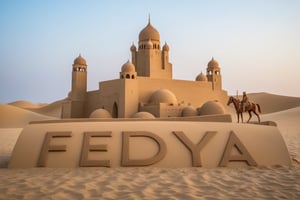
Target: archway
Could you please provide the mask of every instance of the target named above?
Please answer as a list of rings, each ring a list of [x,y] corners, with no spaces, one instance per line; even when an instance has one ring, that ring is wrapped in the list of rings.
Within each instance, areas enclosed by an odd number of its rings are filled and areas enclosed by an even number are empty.
[[[118,118],[118,106],[116,102],[114,102],[112,112],[112,117],[114,118]]]

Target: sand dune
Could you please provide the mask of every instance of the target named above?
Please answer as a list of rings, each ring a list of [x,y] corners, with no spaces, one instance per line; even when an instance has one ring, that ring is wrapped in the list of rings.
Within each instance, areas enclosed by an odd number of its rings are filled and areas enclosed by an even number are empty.
[[[8,104],[9,105],[15,106],[20,108],[27,109],[39,108],[45,106],[49,104],[43,103],[35,104],[28,101],[20,100],[19,101],[15,101]]]
[[[56,119],[53,117],[51,117],[40,114],[27,110],[17,107],[5,104],[0,104],[0,128],[21,128],[28,124],[28,122],[33,121],[39,120],[43,120]]]
[[[59,101],[54,102],[50,104],[40,107],[36,108],[34,108],[29,109],[30,111],[45,115],[53,117],[60,118],[61,116],[61,112],[62,104],[63,100],[59,100]]]
[[[300,106],[300,97],[294,97],[284,96],[267,93],[249,93],[248,95],[250,102],[257,103],[261,106],[262,113],[264,114],[276,112],[288,109],[293,108]],[[239,99],[242,99],[242,96],[239,96]]]

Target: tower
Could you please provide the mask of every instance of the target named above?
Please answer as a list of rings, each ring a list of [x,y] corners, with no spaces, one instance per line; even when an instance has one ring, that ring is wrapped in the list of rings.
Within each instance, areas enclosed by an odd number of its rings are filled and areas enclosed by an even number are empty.
[[[71,100],[78,101],[84,101],[86,96],[87,88],[87,66],[86,61],[80,54],[74,61],[72,71],[72,85],[71,96]]]
[[[130,49],[132,56],[132,62],[136,68],[137,75],[146,77],[162,79],[172,79],[172,65],[169,61],[169,47],[166,43],[161,50],[160,41],[160,36],[158,31],[152,26],[149,18],[147,26],[143,29],[141,31],[139,34],[138,50],[133,43]]]
[[[220,68],[218,62],[212,58],[209,62],[207,66],[207,80],[210,82],[212,82],[212,90],[221,90],[222,88],[222,79],[220,71]]]

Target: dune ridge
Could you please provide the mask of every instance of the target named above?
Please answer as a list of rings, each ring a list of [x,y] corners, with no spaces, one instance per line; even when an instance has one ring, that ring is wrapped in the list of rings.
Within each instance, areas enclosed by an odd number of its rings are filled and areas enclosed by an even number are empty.
[[[29,110],[33,112],[40,113],[38,114],[46,115],[52,117],[60,118],[61,116],[61,112],[63,100],[59,100],[49,104],[45,105],[45,106],[34,108],[30,108]]]
[[[15,101],[7,104],[10,105],[25,109],[29,109],[38,108],[48,105],[47,103],[41,103],[35,104],[31,102],[23,100],[18,100],[20,101]]]
[[[278,95],[267,93],[249,93],[248,95],[250,102],[256,103],[260,104],[262,111],[263,114],[266,114],[280,111],[288,109],[293,108],[300,106],[300,97],[293,97]],[[242,99],[241,95],[238,99]]]
[[[47,116],[33,112],[28,110],[13,106],[5,104],[0,104],[0,128],[22,128],[30,122],[30,121],[43,120],[58,119],[56,118]]]

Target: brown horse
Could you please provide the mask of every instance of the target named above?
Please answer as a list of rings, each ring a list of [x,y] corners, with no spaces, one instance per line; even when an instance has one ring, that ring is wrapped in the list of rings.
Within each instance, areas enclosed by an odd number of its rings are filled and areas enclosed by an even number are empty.
[[[239,122],[239,118],[241,115],[241,119],[243,123],[243,106],[240,100],[231,96],[228,101],[227,105],[231,105],[229,104],[233,103],[237,114],[238,120],[238,124]],[[247,110],[249,114],[249,118],[247,122],[247,123],[249,122],[252,116],[251,112],[252,112],[257,116],[258,120],[259,124],[260,123],[260,119],[259,115],[256,111],[256,107],[258,108],[258,112],[261,113],[261,109],[259,104],[251,103],[250,102],[248,106],[246,106],[246,112]]]

